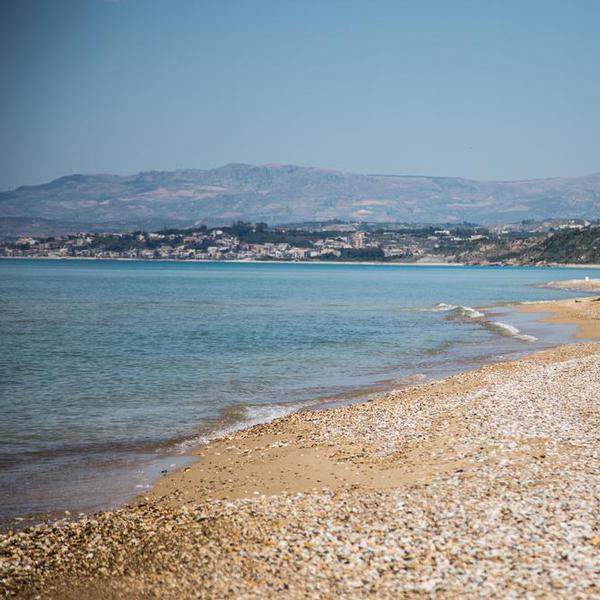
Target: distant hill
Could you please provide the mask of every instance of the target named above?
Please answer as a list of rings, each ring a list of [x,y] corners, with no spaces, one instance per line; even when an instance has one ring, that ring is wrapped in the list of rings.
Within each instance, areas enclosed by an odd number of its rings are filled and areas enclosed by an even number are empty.
[[[279,223],[335,219],[378,222],[474,222],[483,224],[555,217],[600,218],[600,173],[587,176],[519,181],[483,182],[458,178],[417,176],[363,175],[317,168],[288,165],[255,166],[243,164],[230,164],[214,169],[202,170],[152,171],[129,176],[103,175],[79,175],[65,176],[43,185],[23,187],[0,193],[0,234],[47,234],[80,230],[127,230],[226,224],[238,219]]]

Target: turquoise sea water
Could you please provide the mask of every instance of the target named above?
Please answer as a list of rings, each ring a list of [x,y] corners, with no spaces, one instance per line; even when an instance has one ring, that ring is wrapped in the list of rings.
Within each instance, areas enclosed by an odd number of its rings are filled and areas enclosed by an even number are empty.
[[[308,407],[354,400],[370,394],[566,341],[571,328],[542,326],[531,317],[498,307],[510,302],[568,297],[572,293],[535,287],[543,281],[594,276],[594,270],[576,269],[413,267],[343,265],[186,263],[157,262],[1,260],[0,265],[0,412],[0,516],[4,518],[41,511],[98,509],[125,500],[148,485],[164,469],[171,469],[187,460],[182,452],[189,446],[222,431]],[[476,307],[482,314],[464,309],[460,307]],[[519,328],[517,333],[497,322]]]

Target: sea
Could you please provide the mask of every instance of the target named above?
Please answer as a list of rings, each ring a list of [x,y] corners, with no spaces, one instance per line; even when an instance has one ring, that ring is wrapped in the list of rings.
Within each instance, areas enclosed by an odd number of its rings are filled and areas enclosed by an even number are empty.
[[[595,276],[593,269],[367,265],[286,263],[233,263],[85,260],[5,260],[0,260],[0,518],[1,522],[69,511],[74,514],[114,507],[147,490],[155,479],[192,461],[189,450],[222,434],[301,410],[341,406],[492,362],[511,358],[573,340],[574,327],[541,325],[538,315],[516,312],[511,304],[571,297],[574,293],[539,286],[547,281]]]

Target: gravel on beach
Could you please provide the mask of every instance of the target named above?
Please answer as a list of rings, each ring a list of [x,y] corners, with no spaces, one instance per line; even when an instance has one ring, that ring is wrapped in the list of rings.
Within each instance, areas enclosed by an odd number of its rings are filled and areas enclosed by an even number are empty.
[[[339,488],[227,500],[215,499],[179,504],[152,497],[115,511],[42,525],[0,537],[0,593],[7,597],[74,598],[361,598],[437,597],[442,598],[600,598],[600,343],[561,347],[509,363],[501,363],[390,395],[376,401],[325,411],[304,412],[229,436],[230,443],[252,436],[287,434],[301,427],[303,447],[323,447],[337,460],[340,469],[364,468],[408,473],[402,483],[386,488],[352,485]]]

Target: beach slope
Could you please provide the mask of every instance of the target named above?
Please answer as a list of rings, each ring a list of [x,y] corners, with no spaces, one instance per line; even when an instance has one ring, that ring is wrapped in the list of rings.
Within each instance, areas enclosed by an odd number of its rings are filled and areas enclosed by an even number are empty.
[[[329,410],[300,413],[240,432],[202,448],[200,462],[159,482],[151,494],[120,510],[5,535],[0,540],[0,588],[8,597],[121,598],[409,597],[436,594],[440,597],[591,597],[600,595],[600,495],[597,483],[600,466],[600,343],[566,345],[516,361],[496,364],[436,382],[393,393],[372,402]]]

